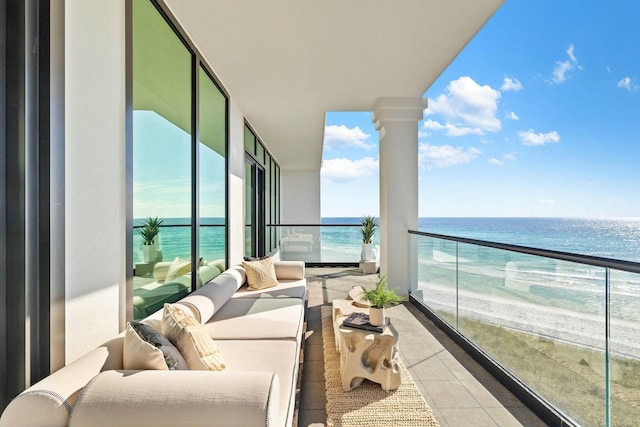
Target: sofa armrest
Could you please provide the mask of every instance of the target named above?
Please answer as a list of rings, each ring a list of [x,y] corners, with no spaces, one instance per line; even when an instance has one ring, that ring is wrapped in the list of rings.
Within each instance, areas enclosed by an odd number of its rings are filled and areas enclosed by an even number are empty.
[[[0,417],[0,427],[14,427],[18,426],[29,427],[41,426],[62,427],[67,426],[69,413],[82,389],[89,381],[103,370],[112,369],[122,369],[122,360],[123,336],[108,341],[70,364],[53,373],[24,391],[9,403]]]
[[[276,276],[279,280],[300,280],[305,278],[305,263],[302,261],[275,261],[274,265]]]
[[[106,371],[95,377],[82,392],[73,409],[68,426],[100,425],[108,421],[108,425],[129,426],[152,426],[157,427],[183,425],[196,426],[278,426],[279,378],[274,372],[152,371]]]

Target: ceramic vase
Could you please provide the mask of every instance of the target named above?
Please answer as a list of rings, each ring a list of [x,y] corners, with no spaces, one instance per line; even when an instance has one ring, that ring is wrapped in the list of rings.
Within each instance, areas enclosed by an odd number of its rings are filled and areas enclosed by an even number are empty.
[[[374,326],[381,326],[385,324],[385,309],[383,308],[371,307],[369,309],[369,323]]]

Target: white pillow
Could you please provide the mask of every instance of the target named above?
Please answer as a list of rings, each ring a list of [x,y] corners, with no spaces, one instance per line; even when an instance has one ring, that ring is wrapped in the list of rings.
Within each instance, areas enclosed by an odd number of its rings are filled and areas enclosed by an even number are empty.
[[[195,370],[214,370],[219,371],[225,369],[225,364],[220,350],[209,335],[205,332],[200,323],[184,308],[177,304],[165,304],[162,318],[161,329],[162,334],[166,335],[177,348],[185,359],[190,369]]]

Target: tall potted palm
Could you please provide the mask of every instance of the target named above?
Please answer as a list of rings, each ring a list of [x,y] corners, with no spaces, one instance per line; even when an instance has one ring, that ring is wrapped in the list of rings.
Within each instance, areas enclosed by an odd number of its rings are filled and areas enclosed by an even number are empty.
[[[142,239],[143,258],[146,263],[155,261],[157,257],[157,240],[160,229],[165,219],[160,219],[157,217],[150,217],[146,218],[142,228],[141,227],[138,231]]]
[[[375,255],[372,244],[375,233],[375,230],[378,225],[377,219],[374,216],[369,215],[362,217],[361,224],[362,245],[361,258],[362,261],[369,261],[375,259]]]

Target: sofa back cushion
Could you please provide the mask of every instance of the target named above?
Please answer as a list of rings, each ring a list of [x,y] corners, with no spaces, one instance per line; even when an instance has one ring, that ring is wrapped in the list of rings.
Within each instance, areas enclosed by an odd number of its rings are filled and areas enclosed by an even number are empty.
[[[239,286],[238,279],[235,275],[226,272],[219,275],[212,281],[183,298],[179,303],[187,306],[195,313],[197,313],[196,319],[202,323],[206,323],[231,297],[236,291]]]

